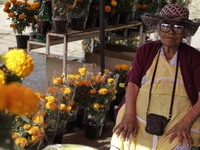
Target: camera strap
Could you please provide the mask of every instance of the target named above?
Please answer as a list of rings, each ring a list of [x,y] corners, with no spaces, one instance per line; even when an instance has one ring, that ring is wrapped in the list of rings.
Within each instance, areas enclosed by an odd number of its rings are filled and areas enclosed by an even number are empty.
[[[178,69],[179,54],[179,52],[177,52],[177,56],[176,69],[174,82],[172,94],[170,108],[169,115],[169,119],[167,120],[170,120],[172,116],[172,111],[174,99],[174,97],[176,86],[177,79]],[[159,52],[158,54],[156,63],[153,74],[150,86],[149,96],[149,100],[147,110],[147,116],[148,114],[149,109],[151,98],[151,93],[153,86],[155,76],[156,72],[159,59],[160,55],[160,50],[159,48]]]

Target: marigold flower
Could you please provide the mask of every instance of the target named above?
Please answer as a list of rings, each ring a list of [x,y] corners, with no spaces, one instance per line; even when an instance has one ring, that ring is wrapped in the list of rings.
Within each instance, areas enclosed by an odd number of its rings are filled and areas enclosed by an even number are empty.
[[[14,17],[14,13],[12,12],[8,14],[8,17],[13,18]]]
[[[67,8],[72,9],[73,9],[73,5],[68,5]]]
[[[6,82],[6,77],[5,73],[1,70],[0,71],[0,85],[7,83]]]
[[[46,108],[50,110],[54,110],[57,109],[57,104],[52,102],[47,102],[46,104]]]
[[[21,147],[24,147],[28,145],[28,140],[27,139],[23,137],[20,137],[15,139],[15,144]]]
[[[106,95],[108,93],[108,89],[104,88],[100,88],[102,89],[99,89],[98,93],[101,95]]]
[[[31,56],[25,53],[26,52],[22,49],[18,50],[16,49],[15,49],[8,51],[8,52],[5,56],[5,66],[18,76],[27,76],[33,71],[34,67],[34,62]]]
[[[113,0],[112,2],[111,0],[111,4],[114,8],[115,7],[117,6],[117,2]]]
[[[80,80],[80,82],[79,80],[77,84],[80,86],[82,86],[86,83],[82,80]]]
[[[33,90],[22,85],[17,84],[17,83],[14,82],[9,84],[5,84],[1,86],[0,87],[0,96],[1,102],[0,100],[1,105],[0,106],[1,106],[3,101],[7,102],[6,103],[6,108],[12,113],[18,115],[23,115],[27,113],[31,113],[36,111],[38,108],[39,98],[36,96],[34,91]],[[13,92],[14,90],[14,94]]]
[[[115,95],[113,95],[111,99],[112,100],[116,100],[117,96]]]
[[[119,83],[119,87],[124,88],[125,86],[125,84],[123,83]]]
[[[18,137],[17,133],[15,132],[12,133],[12,138],[14,139]]]
[[[63,94],[70,94],[71,90],[70,88],[66,87],[61,87],[60,90]]]
[[[37,135],[32,135],[31,138],[31,142],[33,143],[43,139],[44,135],[44,132],[40,131]]]
[[[67,106],[66,105],[62,103],[63,104],[59,104],[58,107],[59,110],[65,111]]]
[[[68,100],[68,105],[73,106],[75,105],[75,101],[73,100]]]
[[[140,3],[139,5],[138,3],[136,6],[136,9],[140,9],[141,7]]]
[[[105,12],[110,12],[111,11],[111,7],[107,5],[108,6],[105,6],[104,10],[105,8]]]
[[[58,93],[58,88],[54,87],[48,87],[47,91],[50,93]]]
[[[33,122],[39,124],[43,124],[44,122],[44,117],[41,115],[36,115],[32,117]]]
[[[18,0],[10,0],[11,3],[14,3]]]
[[[116,64],[115,69],[120,70],[121,69],[121,65],[117,65]]]
[[[86,74],[86,68],[79,68],[78,72],[82,75],[85,76]]]
[[[39,127],[37,126],[32,126],[28,131],[28,133],[32,135],[37,135],[41,133],[39,132],[41,132]]]
[[[40,110],[36,113],[39,115],[44,116],[42,117],[46,116],[46,111],[42,110]]]
[[[47,96],[46,95],[45,100],[47,100],[47,102],[54,102],[55,100],[56,99],[52,96]]]
[[[29,130],[31,127],[31,125],[29,124],[25,124],[23,127],[24,129]]]
[[[124,64],[122,64],[121,67],[123,70],[129,70],[129,69],[128,65]]]
[[[113,83],[114,81],[114,79],[112,78],[108,78],[108,83]]]
[[[40,3],[39,2],[35,2],[34,5],[35,8],[39,8],[40,7]]]
[[[9,8],[11,5],[11,3],[10,2],[6,2],[4,5],[5,8]]]
[[[92,94],[96,94],[97,93],[96,89],[91,89],[90,92]]]
[[[54,79],[53,80],[53,84],[58,85],[63,84],[63,79],[61,78],[56,78]]]
[[[72,108],[71,106],[66,106],[66,112],[70,112]]]
[[[101,105],[98,103],[94,103],[93,106],[95,108],[100,108]]]
[[[102,104],[100,104],[100,108],[105,108],[106,105]]]
[[[141,7],[142,9],[146,9],[147,7],[146,3],[145,5],[144,3]]]
[[[19,19],[24,19],[26,16],[27,15],[21,14],[19,15]]]
[[[10,24],[10,28],[14,28],[15,26],[15,24]]]
[[[90,85],[91,87],[91,81],[86,81],[84,82],[85,86],[89,87]]]

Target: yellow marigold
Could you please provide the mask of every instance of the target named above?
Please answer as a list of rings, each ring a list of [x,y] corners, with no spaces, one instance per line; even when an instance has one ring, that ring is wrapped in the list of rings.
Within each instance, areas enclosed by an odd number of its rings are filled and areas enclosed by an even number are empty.
[[[115,41],[115,44],[119,44],[119,41]]]
[[[112,2],[111,0],[111,5],[115,7],[117,6],[117,2],[113,0]]]
[[[122,64],[121,67],[123,70],[129,70],[129,69],[128,65],[124,64]]]
[[[12,12],[10,13],[8,13],[8,17],[13,18],[14,17],[14,13]]]
[[[10,2],[6,2],[4,5],[5,8],[9,8],[11,5],[11,3]]]
[[[13,140],[14,139],[18,137],[17,132],[13,132],[12,135]]]
[[[44,117],[41,115],[36,115],[32,117],[33,122],[39,124],[43,124],[44,122]]]
[[[70,112],[72,108],[71,106],[66,106],[66,112]]]
[[[7,83],[6,82],[6,77],[5,73],[1,70],[0,71],[0,85]]]
[[[121,65],[117,65],[116,64],[115,69],[120,70],[121,69]]]
[[[124,88],[125,86],[125,84],[123,83],[119,83],[119,87]]]
[[[10,24],[10,28],[14,28],[15,26],[15,24]]]
[[[114,79],[112,78],[108,78],[108,83],[113,83],[114,81]]]
[[[33,143],[43,139],[44,135],[44,133],[45,132],[41,131],[36,135],[32,135],[31,138],[31,142]]]
[[[42,94],[40,93],[35,93],[38,98],[42,98]]]
[[[97,103],[94,103],[93,106],[95,108],[100,108],[101,105]]]
[[[54,110],[57,109],[57,104],[52,102],[47,102],[46,104],[46,108],[50,110]]]
[[[17,50],[18,49],[14,49],[9,51],[8,52],[5,56],[5,66],[13,72],[18,76],[27,76],[33,71],[34,67],[34,63],[32,57],[30,55],[26,54],[24,50],[23,49]]]
[[[48,87],[47,91],[50,93],[58,93],[58,88],[56,87]]]
[[[54,102],[55,100],[54,96],[46,96],[45,99],[47,102]]]
[[[71,90],[70,88],[65,87],[61,87],[60,90],[63,94],[70,94]]]
[[[24,129],[29,130],[31,127],[31,125],[29,124],[25,124],[23,127]]]
[[[82,75],[85,76],[86,74],[86,68],[79,68],[78,72]]]
[[[98,93],[101,95],[106,95],[108,93],[108,89],[104,88],[100,88],[102,89],[99,89]]]
[[[34,135],[38,135],[40,131],[39,127],[37,126],[32,126],[28,131],[29,134]]]
[[[107,5],[106,5],[104,9],[105,9],[105,12],[110,12],[111,11],[111,7]]]
[[[24,14],[20,14],[19,17],[19,19],[23,19],[27,16]]]
[[[53,84],[58,85],[63,84],[63,79],[61,78],[56,78],[54,79],[53,80]]]
[[[91,89],[90,92],[92,94],[96,94],[97,90],[96,92],[96,89]]]
[[[58,109],[61,110],[65,111],[66,109],[66,105],[62,103],[63,104],[59,104],[58,107]]]
[[[15,144],[21,147],[24,147],[28,145],[28,140],[27,139],[23,137],[20,137],[15,139]]]
[[[7,102],[6,103],[6,108],[12,113],[18,115],[23,115],[23,114],[35,112],[38,108],[39,98],[36,96],[34,91],[33,90],[22,85],[17,84],[17,83],[14,82],[9,84],[5,84],[1,86],[0,87],[0,99],[1,99],[0,103],[3,101]]]

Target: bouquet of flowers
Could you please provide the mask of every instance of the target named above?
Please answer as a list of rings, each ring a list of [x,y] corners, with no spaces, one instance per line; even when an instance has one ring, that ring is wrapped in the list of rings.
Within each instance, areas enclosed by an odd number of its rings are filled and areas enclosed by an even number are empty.
[[[103,75],[101,72],[95,73],[97,72],[88,72],[86,76],[87,76],[86,80],[87,80],[89,86],[88,87],[87,97],[88,99],[88,104],[85,109],[84,117],[84,121],[83,121],[85,128],[85,137],[95,139],[100,137],[103,126],[104,125],[105,117],[110,107],[111,102],[115,93],[116,88],[119,76],[118,74],[113,74],[108,70],[106,69]]]
[[[36,26],[38,17],[37,15],[37,11],[40,6],[40,3],[38,2],[36,2],[32,4],[28,3],[27,0],[23,1],[25,2],[14,0],[10,0],[10,1],[5,3],[3,11],[4,10],[8,15],[8,19],[11,20],[12,24],[10,24],[10,27],[13,28],[15,34],[16,32],[18,35],[22,35],[26,28],[30,26],[34,33],[35,31],[36,33]]]
[[[13,125],[13,122],[16,115],[23,115],[37,111],[38,107],[39,99],[33,90],[20,84],[23,80],[25,76],[27,76],[31,73],[34,68],[34,63],[30,55],[28,55],[22,50],[13,49],[8,52],[8,53],[4,55],[0,55],[0,110],[0,117],[1,121],[0,126],[0,147],[2,147],[6,149],[13,149],[14,142],[13,141],[10,134],[13,128],[16,124]],[[24,146],[22,140],[15,140],[15,144]],[[15,134],[18,135],[14,137],[20,137],[23,135],[19,134]],[[19,127],[21,124],[19,121],[18,123]]]

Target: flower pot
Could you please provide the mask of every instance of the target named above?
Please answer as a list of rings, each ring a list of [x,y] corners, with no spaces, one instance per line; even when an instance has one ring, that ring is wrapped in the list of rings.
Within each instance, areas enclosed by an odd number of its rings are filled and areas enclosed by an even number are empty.
[[[107,22],[109,26],[110,25],[117,25],[119,22],[120,14],[115,14],[109,17],[108,18]]]
[[[86,138],[95,140],[100,138],[102,134],[102,132],[104,125],[97,125],[97,123],[93,120],[91,119],[84,123],[84,128],[85,136]]]
[[[55,32],[60,33],[66,33],[68,28],[68,20],[58,20],[52,19],[52,28]]]
[[[17,47],[20,48],[26,49],[27,47],[27,41],[29,40],[30,36],[26,35],[17,35],[16,38],[17,43]]]
[[[85,16],[81,16],[83,17],[77,18],[73,17],[75,18],[71,18],[71,26],[73,30],[84,30],[86,26],[86,24],[87,18]]]
[[[130,12],[124,12],[120,15],[119,22],[121,24],[125,24],[129,22]]]
[[[97,17],[98,16],[89,16],[86,23],[86,28],[94,28],[95,26],[96,21]]]

